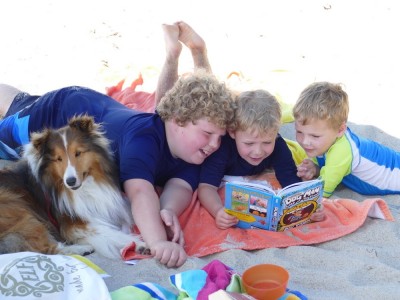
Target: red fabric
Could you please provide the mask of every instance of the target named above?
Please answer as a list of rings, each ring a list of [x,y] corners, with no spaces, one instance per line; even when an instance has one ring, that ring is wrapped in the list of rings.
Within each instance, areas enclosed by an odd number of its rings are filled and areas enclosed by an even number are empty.
[[[137,86],[143,84],[143,79],[141,74],[139,74],[139,77],[132,82],[130,86],[123,89],[122,88],[124,84],[125,80],[121,80],[116,86],[106,88],[106,94],[121,103],[130,108],[141,111],[148,112],[154,112],[156,104],[155,101],[155,93],[150,93],[142,91],[136,91]]]

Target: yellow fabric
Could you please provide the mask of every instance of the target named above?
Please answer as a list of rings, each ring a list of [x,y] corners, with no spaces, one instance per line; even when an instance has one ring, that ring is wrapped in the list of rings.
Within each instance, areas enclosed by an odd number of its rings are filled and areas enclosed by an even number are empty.
[[[293,159],[295,162],[296,166],[298,166],[303,160],[307,158],[307,155],[303,148],[295,141],[284,138],[292,154]]]
[[[127,286],[120,288],[110,293],[111,297],[112,300],[131,300],[135,299],[139,300],[152,300],[156,299],[152,297],[150,293],[139,288],[134,286]]]
[[[346,137],[346,135],[344,135],[337,139],[335,143],[331,146],[325,155],[326,159],[325,164],[320,170],[320,177],[325,181],[324,188],[324,197],[330,197],[338,185],[340,184],[344,177],[351,173],[351,168],[353,157],[351,146],[349,141]]]
[[[277,93],[276,92],[275,96],[279,103],[280,103],[281,107],[282,114],[281,121],[284,125],[284,123],[289,123],[294,122],[294,119],[292,111],[293,109],[293,104],[286,103],[283,101],[281,96]]]

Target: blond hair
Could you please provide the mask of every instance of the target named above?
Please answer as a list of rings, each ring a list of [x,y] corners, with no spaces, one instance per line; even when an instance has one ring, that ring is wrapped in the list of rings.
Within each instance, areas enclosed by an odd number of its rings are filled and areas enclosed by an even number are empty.
[[[293,109],[293,113],[295,120],[301,122],[304,126],[311,120],[326,120],[331,128],[338,129],[342,124],[347,122],[349,111],[349,106],[348,95],[342,88],[341,84],[337,84],[328,82],[315,82],[306,87],[301,93]]]
[[[189,122],[194,122],[202,118],[207,118],[207,120],[215,124],[219,127],[225,129],[231,128],[234,123],[234,118],[236,105],[231,91],[222,83],[217,80],[215,76],[203,70],[199,70],[194,73],[186,74],[180,77],[173,87],[165,95],[161,100],[156,109],[163,121],[174,119],[179,124],[183,125]]]
[[[253,91],[247,91],[240,93],[237,99],[237,106],[235,122],[236,122],[236,130],[245,131],[249,129],[259,133],[264,133],[272,131],[278,132],[281,124],[281,108],[279,103],[273,95],[264,90],[255,90]]]

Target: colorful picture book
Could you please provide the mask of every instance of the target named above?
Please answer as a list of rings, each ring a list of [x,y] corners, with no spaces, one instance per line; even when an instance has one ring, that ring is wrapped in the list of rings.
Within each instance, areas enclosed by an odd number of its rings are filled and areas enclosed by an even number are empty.
[[[323,180],[314,180],[301,182],[290,185],[278,191],[274,191],[267,183],[263,184],[258,181],[256,183],[249,181],[227,181],[225,187],[225,208],[226,212],[237,217],[240,220],[237,226],[241,228],[259,228],[274,231],[281,231],[311,222],[311,215],[320,207],[323,196]]]

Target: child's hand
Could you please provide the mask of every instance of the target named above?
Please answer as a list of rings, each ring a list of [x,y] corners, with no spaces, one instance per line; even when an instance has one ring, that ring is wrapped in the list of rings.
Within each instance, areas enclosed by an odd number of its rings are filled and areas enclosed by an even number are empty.
[[[182,246],[184,246],[184,235],[177,216],[175,213],[167,209],[161,209],[160,214],[161,218],[166,226],[166,232],[169,239],[173,242],[177,243]]]
[[[218,228],[223,229],[227,229],[237,224],[239,220],[234,216],[230,215],[229,214],[225,212],[224,208],[222,207],[223,208],[219,209],[215,217],[216,225]]]
[[[304,181],[310,180],[318,176],[318,171],[317,167],[313,162],[313,161],[309,159],[306,159],[302,161],[302,162],[297,168],[297,176],[301,178]]]
[[[179,267],[184,264],[187,258],[187,255],[185,251],[182,246],[174,242],[166,241],[159,241],[154,244],[150,247],[151,253],[154,257],[156,259],[168,267]]]
[[[321,206],[312,214],[311,218],[310,218],[312,222],[319,222],[324,220],[325,218],[325,214],[323,204],[321,204]]]

